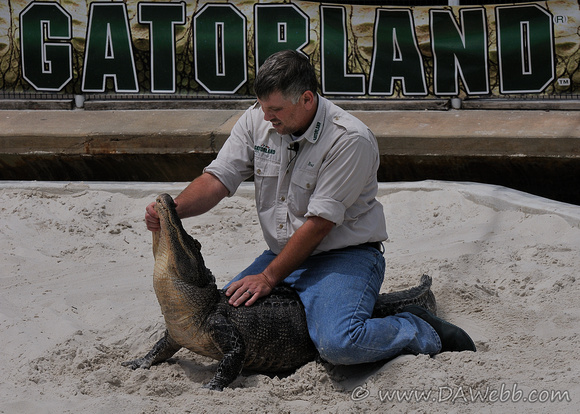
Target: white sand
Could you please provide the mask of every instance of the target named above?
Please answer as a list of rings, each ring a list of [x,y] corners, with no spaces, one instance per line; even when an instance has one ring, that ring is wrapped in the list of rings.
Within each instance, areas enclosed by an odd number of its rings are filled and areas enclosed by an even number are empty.
[[[434,182],[381,185],[380,200],[385,206],[390,240],[386,245],[387,271],[383,291],[413,286],[422,272],[432,275],[441,316],[465,328],[475,340],[479,352],[446,353],[435,356],[402,356],[384,364],[353,367],[334,367],[312,362],[283,378],[245,373],[222,393],[200,389],[213,375],[217,362],[180,350],[176,363],[156,365],[150,371],[121,368],[120,362],[144,355],[163,332],[163,320],[152,287],[151,237],[142,220],[145,206],[160,192],[178,193],[186,184],[30,183],[0,182],[0,266],[0,413],[193,413],[290,412],[294,413],[379,411],[443,413],[484,412],[576,412],[580,396],[579,361],[580,292],[577,271],[580,267],[580,208],[493,186]],[[234,197],[226,200],[209,215],[184,221],[186,229],[203,243],[204,257],[222,286],[265,248],[255,216],[251,187],[245,187]],[[399,392],[400,401],[393,400],[392,392]]]

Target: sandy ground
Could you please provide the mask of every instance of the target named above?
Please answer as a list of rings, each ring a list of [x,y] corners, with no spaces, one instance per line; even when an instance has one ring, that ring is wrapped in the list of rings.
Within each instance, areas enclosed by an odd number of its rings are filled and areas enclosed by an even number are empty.
[[[313,412],[346,413],[381,411],[432,413],[497,412],[576,412],[580,396],[579,322],[580,318],[580,292],[577,271],[580,267],[580,207],[563,204],[498,187],[476,184],[431,182],[382,184],[379,197],[385,208],[390,239],[386,246],[387,269],[383,291],[413,286],[421,273],[432,274],[440,315],[464,328],[474,338],[479,352],[445,353],[434,357],[405,355],[385,363],[340,368],[312,361],[285,378],[245,373],[221,393],[200,388],[213,376],[217,362],[180,350],[174,363],[158,365],[147,371],[122,368],[121,362],[145,354],[164,331],[163,320],[152,286],[151,236],[143,224],[144,207],[161,191],[176,195],[186,184],[34,183],[0,182],[0,392],[0,413],[237,413],[254,412],[309,413]],[[265,248],[255,215],[251,187],[246,186],[206,216],[185,220],[184,227],[202,243],[205,260],[222,286]]]

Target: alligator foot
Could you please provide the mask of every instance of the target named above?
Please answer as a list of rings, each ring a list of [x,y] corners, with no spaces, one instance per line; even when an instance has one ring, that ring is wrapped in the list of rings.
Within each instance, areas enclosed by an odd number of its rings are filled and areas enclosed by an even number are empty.
[[[223,391],[224,385],[222,385],[220,381],[217,381],[214,377],[209,383],[202,386],[202,388],[203,388],[216,391]]]
[[[176,343],[169,335],[166,330],[164,335],[144,357],[129,361],[122,362],[121,365],[129,367],[134,370],[138,368],[149,369],[154,364],[162,362],[172,357],[175,353],[181,349],[181,346]]]
[[[144,357],[129,361],[125,361],[121,363],[122,366],[129,367],[134,370],[138,368],[147,369],[151,367],[153,359],[151,358]]]

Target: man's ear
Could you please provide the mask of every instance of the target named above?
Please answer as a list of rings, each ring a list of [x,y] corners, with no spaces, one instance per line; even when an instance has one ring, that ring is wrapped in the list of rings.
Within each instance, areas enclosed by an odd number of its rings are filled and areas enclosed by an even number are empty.
[[[302,97],[304,104],[306,110],[310,110],[314,107],[316,106],[316,98],[312,91],[307,90],[307,91],[303,93]]]

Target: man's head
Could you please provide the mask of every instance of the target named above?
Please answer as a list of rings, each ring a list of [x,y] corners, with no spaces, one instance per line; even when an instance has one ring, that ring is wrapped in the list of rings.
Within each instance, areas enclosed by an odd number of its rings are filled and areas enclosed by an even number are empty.
[[[299,135],[306,131],[315,115],[317,107],[317,89],[318,85],[315,72],[307,57],[296,51],[285,50],[271,55],[258,70],[254,86],[256,95],[264,113],[264,119],[272,124],[279,134],[292,134]]]
[[[279,92],[286,98],[296,104],[300,97],[305,91],[310,90],[315,96],[317,93],[318,84],[314,68],[306,56],[294,50],[285,50],[272,54],[259,68],[256,77],[254,87],[257,98],[262,99],[266,99],[273,92]]]

